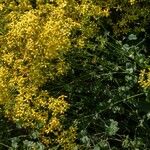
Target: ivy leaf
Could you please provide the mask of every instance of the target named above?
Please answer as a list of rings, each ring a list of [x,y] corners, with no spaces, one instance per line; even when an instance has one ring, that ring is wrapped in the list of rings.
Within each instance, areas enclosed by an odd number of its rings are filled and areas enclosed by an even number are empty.
[[[137,40],[137,39],[136,35],[132,34],[131,33],[128,37],[129,40]]]

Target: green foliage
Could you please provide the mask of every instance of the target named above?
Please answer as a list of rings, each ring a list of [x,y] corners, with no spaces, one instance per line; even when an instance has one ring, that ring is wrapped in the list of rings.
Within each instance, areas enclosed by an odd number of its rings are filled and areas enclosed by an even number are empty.
[[[110,119],[110,125],[108,126],[107,124],[105,128],[107,134],[110,136],[115,135],[119,129],[118,126],[118,122],[113,120],[114,119]]]
[[[82,143],[86,145],[90,148],[98,143],[101,138],[107,143],[106,150],[109,147],[120,147],[124,139],[127,135],[132,139],[132,135],[138,138],[143,138],[145,146],[147,146],[148,135],[143,133],[148,132],[148,123],[144,117],[147,113],[145,108],[145,104],[148,108],[149,102],[145,102],[148,100],[149,94],[139,87],[138,82],[139,73],[141,69],[145,67],[149,64],[149,60],[141,53],[141,45],[138,46],[138,41],[131,43],[131,39],[126,42],[121,42],[113,39],[109,35],[103,38],[97,45],[94,43],[87,44],[82,50],[78,49],[75,49],[75,52],[71,51],[69,57],[67,56],[71,62],[72,66],[68,76],[63,79],[59,81],[58,90],[62,90],[66,93],[69,93],[69,98],[72,102],[72,108],[69,115],[72,116],[72,114],[78,118],[80,122],[79,129],[86,131],[84,135],[81,134]],[[102,48],[101,42],[102,44],[105,38],[105,43]],[[140,126],[141,121],[143,121],[143,126]],[[61,81],[64,81],[61,86],[60,83]]]

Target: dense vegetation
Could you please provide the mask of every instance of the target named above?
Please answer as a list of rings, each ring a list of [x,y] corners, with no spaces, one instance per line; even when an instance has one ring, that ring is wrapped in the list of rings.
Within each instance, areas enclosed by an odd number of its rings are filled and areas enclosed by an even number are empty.
[[[85,0],[1,0],[0,3],[0,150],[101,150],[116,150],[121,149],[142,150],[146,150],[150,149],[150,66],[149,44],[150,36],[150,2],[147,0]]]

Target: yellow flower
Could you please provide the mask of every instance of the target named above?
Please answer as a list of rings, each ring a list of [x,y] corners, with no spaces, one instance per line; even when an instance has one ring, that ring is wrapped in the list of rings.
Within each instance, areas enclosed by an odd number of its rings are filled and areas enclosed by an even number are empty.
[[[145,69],[141,71],[139,78],[139,81],[138,81],[141,86],[146,89],[150,87],[150,67],[147,72]]]
[[[4,5],[2,4],[0,4],[0,11],[2,11],[4,7]]]
[[[136,0],[129,0],[129,2],[131,5],[135,4]]]

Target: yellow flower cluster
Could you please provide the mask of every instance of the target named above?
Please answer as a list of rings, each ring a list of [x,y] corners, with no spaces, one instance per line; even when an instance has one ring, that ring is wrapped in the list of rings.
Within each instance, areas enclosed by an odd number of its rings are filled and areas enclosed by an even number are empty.
[[[80,47],[84,47],[85,41],[91,36],[92,36],[97,28],[96,24],[93,22],[87,25],[86,18],[85,16],[95,16],[93,17],[108,16],[108,9],[104,10],[92,2],[86,1],[82,1],[80,5],[76,0],[68,1],[70,0],[56,0],[57,5],[49,4],[44,4],[42,0],[37,0],[37,5],[36,9],[32,9],[31,2],[28,0],[18,0],[19,5],[16,5],[15,1],[7,1],[9,2],[2,4],[0,2],[0,10],[7,9],[11,9],[5,17],[7,23],[5,27],[8,32],[0,37],[0,42],[1,46],[0,51],[0,101],[0,105],[3,105],[5,110],[5,116],[24,128],[28,128],[39,131],[41,140],[47,145],[60,144],[63,149],[68,150],[72,150],[75,146],[76,132],[77,128],[73,125],[66,129],[63,124],[65,113],[69,107],[69,105],[65,100],[63,95],[57,98],[53,98],[46,90],[42,90],[42,86],[46,84],[48,80],[53,80],[58,76],[66,73],[69,66],[62,56],[67,53],[72,45],[71,33],[75,28],[83,31],[77,41],[77,45]]]
[[[108,10],[109,9],[102,10],[101,7],[95,5],[91,2],[86,1],[86,2],[79,6],[81,7],[78,8],[79,12],[83,15],[86,15],[87,17],[87,13],[89,16],[108,16],[109,15]]]
[[[56,76],[62,74],[67,71],[67,66],[64,60],[58,56],[60,55],[58,54],[67,52],[71,44],[69,37],[70,35],[71,29],[77,25],[71,18],[67,18],[63,9],[61,6],[55,7],[51,5],[39,5],[37,10],[33,10],[29,5],[29,1],[25,0],[27,1],[23,1],[17,6],[13,2],[5,5],[13,10],[6,17],[9,23],[6,25],[8,31],[6,35],[1,38],[3,49],[1,49],[1,60],[2,64],[0,67],[0,104],[4,106],[5,110],[5,116],[20,126],[24,128],[29,128],[35,130],[39,130],[41,140],[45,141],[49,144],[59,143],[58,138],[60,133],[68,130],[64,129],[62,122],[65,113],[69,107],[69,104],[64,100],[64,96],[60,96],[59,98],[54,98],[49,95],[47,91],[40,90],[38,89],[48,81],[46,80],[52,79]],[[57,63],[52,63],[53,59],[57,59]],[[51,137],[52,132],[56,137]],[[74,143],[74,140],[69,143]]]
[[[64,150],[71,150],[75,148],[77,146],[74,142],[77,136],[76,134],[77,132],[77,128],[74,126],[76,125],[72,126],[67,130],[62,132],[61,133],[58,138],[57,140],[60,145],[63,145]]]
[[[146,89],[149,88],[150,88],[150,67],[147,72],[145,69],[141,71],[139,78],[139,83],[142,87]]]
[[[129,2],[131,5],[135,4],[136,0],[129,0]]]
[[[53,116],[57,116],[59,114],[60,115],[61,114],[65,114],[63,113],[67,111],[65,110],[67,110],[69,105],[65,103],[63,103],[65,102],[61,100],[60,101],[61,97],[64,98],[62,96],[57,99],[58,100],[53,99],[55,100],[51,99],[51,103],[49,103],[48,107],[51,111],[52,109],[52,114]]]

